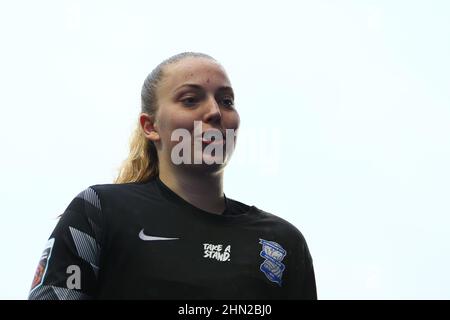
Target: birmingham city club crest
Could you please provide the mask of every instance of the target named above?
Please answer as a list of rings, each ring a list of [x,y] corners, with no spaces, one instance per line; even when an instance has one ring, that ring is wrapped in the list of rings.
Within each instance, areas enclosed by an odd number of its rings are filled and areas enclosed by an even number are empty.
[[[285,269],[285,266],[282,261],[286,255],[286,250],[279,244],[273,241],[268,241],[261,238],[259,244],[262,244],[262,249],[259,255],[266,260],[260,265],[260,270],[264,273],[269,280],[276,283],[281,287],[282,279],[282,274]]]

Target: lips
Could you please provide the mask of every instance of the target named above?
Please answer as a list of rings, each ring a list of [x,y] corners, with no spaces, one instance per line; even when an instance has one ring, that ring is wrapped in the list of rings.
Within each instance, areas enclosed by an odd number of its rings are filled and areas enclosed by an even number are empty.
[[[225,143],[224,139],[216,140],[212,140],[210,141],[202,139],[202,143],[206,145],[211,145],[209,144],[216,145],[223,145]]]
[[[208,140],[204,138],[202,138],[202,143],[207,145],[212,144],[217,144],[221,145],[225,143],[225,139],[220,139],[214,140],[214,138],[211,138],[211,140]]]
[[[212,144],[217,144],[221,145],[225,143],[225,136],[223,132],[221,130],[217,129],[209,129],[211,130],[207,130],[202,133],[202,143],[207,145]],[[208,132],[212,132],[209,135],[209,139],[205,138],[205,134]],[[220,131],[221,137],[216,140],[215,139]]]

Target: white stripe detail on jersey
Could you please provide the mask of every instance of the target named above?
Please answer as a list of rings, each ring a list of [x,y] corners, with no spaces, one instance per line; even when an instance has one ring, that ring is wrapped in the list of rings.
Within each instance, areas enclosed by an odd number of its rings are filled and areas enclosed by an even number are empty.
[[[42,285],[32,292],[28,298],[30,300],[82,300],[91,299],[91,297],[79,291],[60,287]]]
[[[58,297],[54,291],[51,286],[42,285],[38,287],[37,287],[31,291],[29,296],[28,299],[31,300],[58,300]]]
[[[93,234],[95,239],[100,240],[101,238],[101,230],[99,226],[95,223],[94,223],[90,217],[88,217],[88,221],[91,228],[93,232]],[[100,249],[100,245],[98,242],[99,247]]]
[[[97,194],[91,187],[88,188],[78,194],[77,197],[81,198],[88,202],[97,208],[101,211],[101,207],[100,200]]]
[[[70,231],[76,247],[79,257],[86,261],[98,269],[98,262],[99,248],[94,238],[91,237],[91,236],[72,227],[69,227]]]

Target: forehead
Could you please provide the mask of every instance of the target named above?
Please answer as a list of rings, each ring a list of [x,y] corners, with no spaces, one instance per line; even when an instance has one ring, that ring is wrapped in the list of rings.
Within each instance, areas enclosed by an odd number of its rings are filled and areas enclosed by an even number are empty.
[[[216,87],[225,86],[232,86],[225,71],[221,65],[214,61],[206,58],[193,57],[189,57],[169,65],[164,68],[164,75],[160,87],[162,91],[171,91],[186,83],[197,84],[205,87],[218,86]]]

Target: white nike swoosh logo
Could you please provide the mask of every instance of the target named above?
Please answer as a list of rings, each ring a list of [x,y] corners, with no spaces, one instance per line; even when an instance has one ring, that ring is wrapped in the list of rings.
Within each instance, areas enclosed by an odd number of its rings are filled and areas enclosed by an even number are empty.
[[[144,229],[142,229],[139,234],[139,238],[142,240],[147,241],[166,240],[177,240],[180,238],[168,238],[164,237],[150,236],[144,234]]]

